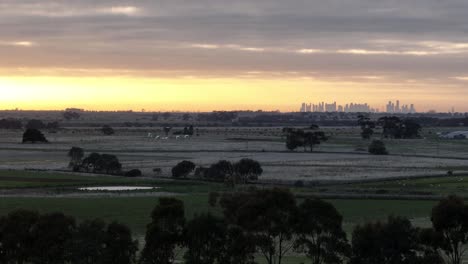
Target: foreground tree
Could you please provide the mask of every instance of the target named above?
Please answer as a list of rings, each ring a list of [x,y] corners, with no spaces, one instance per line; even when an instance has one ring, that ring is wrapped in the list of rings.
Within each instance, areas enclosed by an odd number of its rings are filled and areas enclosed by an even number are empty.
[[[25,143],[38,143],[36,142],[44,143],[48,143],[48,141],[42,132],[36,129],[28,129],[24,132],[22,142]]]
[[[255,264],[255,257],[256,249],[255,240],[253,236],[249,233],[244,230],[238,226],[232,225],[228,227],[223,250],[220,259],[220,263],[231,264]]]
[[[231,224],[239,226],[244,230],[250,234],[257,248],[265,258],[268,264],[281,264],[285,255],[292,250],[293,244],[291,240],[293,236],[297,213],[297,209],[295,197],[289,190],[277,189],[272,189],[243,193],[224,195],[221,202],[226,220]]]
[[[114,222],[109,225],[105,233],[104,244],[103,259],[102,264],[131,264],[136,262],[136,255],[138,248],[138,241],[133,240],[130,229],[125,225]]]
[[[33,227],[37,224],[39,217],[39,213],[32,211],[18,210],[10,213],[0,221],[0,247],[1,251],[0,255],[5,263],[19,263],[19,264],[31,262],[34,243]]]
[[[171,198],[159,198],[159,204],[154,209],[152,213],[152,222],[148,225],[145,239],[146,243],[141,256],[140,262],[144,264],[169,264],[174,263],[175,257],[175,251],[176,247],[182,245],[183,241],[182,237],[185,223],[185,214],[183,202],[177,199]]]
[[[227,232],[226,225],[223,220],[208,213],[195,216],[192,220],[187,223],[185,234],[185,246],[187,247],[187,251],[184,256],[185,262],[187,264],[224,264],[223,260],[223,256],[225,256],[224,246],[226,241],[226,234]]]
[[[342,228],[342,217],[338,212],[333,205],[324,201],[317,199],[306,199],[299,207],[299,212],[296,225],[296,230],[297,236],[295,245],[298,250],[305,253],[311,260],[311,264],[326,264],[345,263],[350,254],[350,249],[345,233]]]
[[[357,226],[353,232],[352,247],[352,254],[351,264],[373,264],[377,263],[396,264],[441,264],[441,260],[437,253],[428,249],[422,245],[420,237],[420,230],[414,228],[409,220],[405,218],[395,217],[389,217],[387,222],[382,222],[368,223],[362,226]]]
[[[71,255],[72,263],[77,264],[91,264],[102,263],[105,247],[106,229],[106,225],[103,221],[99,219],[93,220],[87,220],[83,222],[78,226],[73,239],[73,245]]]
[[[442,200],[433,208],[432,213],[431,220],[433,224],[433,228],[440,234],[440,238],[438,245],[440,249],[444,253],[449,264],[461,264],[465,251],[466,245],[468,242],[468,207],[460,197],[455,196],[451,196]]]
[[[53,213],[51,214],[47,214],[40,216],[36,224],[32,229],[32,233],[34,238],[34,242],[32,252],[33,256],[31,262],[41,264],[61,264],[69,262],[71,259],[73,237],[75,226],[75,219],[71,217],[66,216],[62,213]]]

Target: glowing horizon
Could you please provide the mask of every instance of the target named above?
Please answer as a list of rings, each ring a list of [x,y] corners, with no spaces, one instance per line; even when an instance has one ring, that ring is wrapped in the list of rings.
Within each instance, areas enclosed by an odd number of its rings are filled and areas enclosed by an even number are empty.
[[[261,110],[270,111],[279,110],[283,112],[298,111],[302,102],[336,102],[343,105],[349,103],[367,103],[372,107],[382,111],[389,100],[399,100],[403,104],[413,103],[420,112],[431,110],[445,111],[453,106],[458,110],[462,111],[464,105],[462,99],[458,105],[456,93],[452,98],[446,98],[436,104],[426,104],[427,98],[419,98],[427,91],[425,84],[412,84],[413,92],[405,97],[389,96],[391,92],[406,92],[399,84],[382,82],[376,78],[366,77],[370,82],[325,81],[303,76],[276,78],[269,78],[253,76],[238,78],[199,78],[194,76],[157,78],[128,76],[67,76],[24,76],[0,77],[0,109],[45,110],[60,110],[70,107],[99,111],[124,111],[128,110],[139,111],[143,108],[147,111],[188,111],[199,112],[219,110]],[[432,96],[441,100],[437,89]],[[438,109],[442,103],[447,104],[447,109]]]

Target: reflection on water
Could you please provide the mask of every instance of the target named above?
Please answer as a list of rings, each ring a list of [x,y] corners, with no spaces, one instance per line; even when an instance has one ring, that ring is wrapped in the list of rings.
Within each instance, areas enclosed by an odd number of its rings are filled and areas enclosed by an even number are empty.
[[[153,187],[135,186],[101,186],[97,187],[85,187],[79,188],[79,190],[84,191],[126,191],[145,190],[151,190],[160,188],[158,187]]]

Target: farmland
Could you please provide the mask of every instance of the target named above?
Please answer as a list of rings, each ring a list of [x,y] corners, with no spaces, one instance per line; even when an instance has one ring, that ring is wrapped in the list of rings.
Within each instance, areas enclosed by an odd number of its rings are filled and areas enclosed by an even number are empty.
[[[299,199],[307,197],[320,197],[332,203],[343,216],[345,230],[349,235],[355,226],[371,220],[383,220],[390,215],[407,216],[416,226],[425,227],[430,225],[430,213],[437,200],[450,194],[466,195],[468,187],[468,145],[466,141],[441,141],[435,134],[452,128],[424,128],[421,138],[400,140],[392,139],[384,140],[391,155],[379,156],[367,154],[368,141],[360,138],[359,129],[352,127],[327,127],[322,129],[331,137],[326,143],[316,146],[312,153],[301,150],[289,151],[285,148],[284,138],[281,127],[206,127],[197,129],[197,134],[187,139],[173,136],[165,140],[155,140],[147,135],[163,135],[161,128],[115,128],[116,134],[104,137],[98,128],[65,127],[53,133],[44,133],[51,143],[45,144],[20,144],[22,131],[0,130],[0,215],[21,208],[48,212],[61,211],[80,220],[101,218],[107,221],[117,221],[129,225],[141,243],[152,211],[161,196],[173,196],[184,201],[188,219],[201,212],[221,213],[221,207],[208,205],[208,197],[211,192],[229,192],[234,190],[221,183],[204,182],[192,176],[185,180],[171,180],[171,168],[182,160],[192,161],[198,166],[208,167],[219,160],[237,161],[243,158],[257,159],[265,171],[255,185],[237,186],[235,190],[244,190],[251,187],[266,188],[277,186],[290,188]],[[117,155],[125,170],[140,169],[143,173],[143,177],[131,178],[85,173],[72,173],[68,166],[70,160],[66,153],[73,146],[83,147],[86,155],[95,152]],[[86,186],[150,186],[158,189],[129,192],[81,191],[77,189]],[[303,256],[288,256],[288,264],[304,262]],[[154,173],[155,168],[161,169],[161,173]]]

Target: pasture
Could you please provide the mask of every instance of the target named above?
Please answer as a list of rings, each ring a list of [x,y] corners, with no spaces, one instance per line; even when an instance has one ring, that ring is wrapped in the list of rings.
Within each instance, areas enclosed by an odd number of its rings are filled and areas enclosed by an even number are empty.
[[[366,151],[369,141],[360,139],[358,128],[323,128],[331,138],[323,144],[316,147],[312,153],[299,150],[292,152],[286,150],[281,127],[259,128],[233,127],[229,128],[199,128],[195,136],[188,139],[171,137],[166,140],[149,138],[148,134],[163,135],[159,128],[116,128],[116,135],[104,136],[97,128],[64,128],[55,133],[46,133],[50,144],[21,144],[21,131],[0,131],[0,216],[19,208],[38,210],[42,212],[62,211],[81,220],[95,218],[124,223],[130,226],[141,242],[152,211],[160,196],[175,196],[185,202],[187,218],[206,211],[221,215],[221,208],[208,205],[209,192],[232,191],[223,184],[196,181],[198,179],[170,180],[172,166],[183,160],[189,160],[200,166],[207,167],[216,161],[224,159],[234,161],[244,158],[259,160],[265,170],[256,187],[288,186],[299,197],[321,197],[331,202],[344,217],[344,227],[349,235],[355,226],[371,220],[383,220],[390,215],[406,216],[417,226],[425,227],[430,225],[430,211],[439,198],[450,194],[467,195],[468,184],[468,141],[439,140],[435,134],[451,128],[423,129],[423,138],[406,140],[384,140],[391,155],[385,156],[369,155]],[[69,160],[66,152],[73,146],[84,148],[87,154],[94,152],[114,154],[121,160],[124,170],[141,169],[144,177],[134,178],[88,174],[75,174],[67,172]],[[79,191],[78,187],[91,186],[156,186],[160,189],[127,192]],[[301,256],[288,256],[287,264],[303,263],[305,259]],[[153,173],[154,168],[161,169],[161,173]],[[453,171],[453,176],[447,176],[447,171]],[[241,190],[247,186],[237,186]]]

